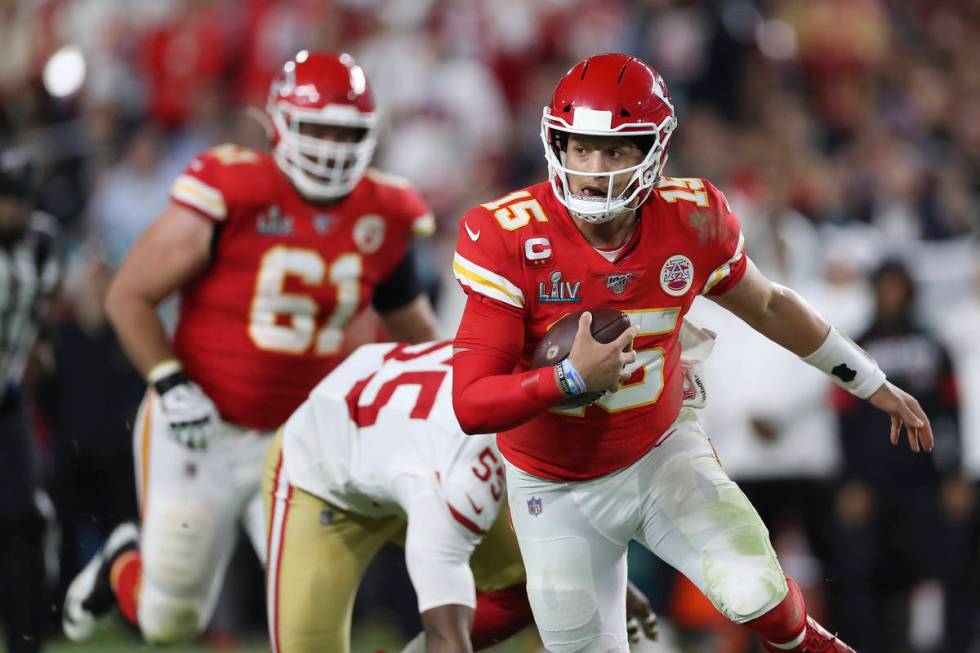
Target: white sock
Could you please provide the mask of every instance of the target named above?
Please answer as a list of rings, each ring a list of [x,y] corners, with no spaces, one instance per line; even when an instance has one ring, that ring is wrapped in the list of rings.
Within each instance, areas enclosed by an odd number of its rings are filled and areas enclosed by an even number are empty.
[[[776,648],[783,650],[791,650],[799,646],[802,642],[804,638],[806,631],[806,627],[804,627],[799,636],[790,642],[781,644],[769,641],[767,643]]]

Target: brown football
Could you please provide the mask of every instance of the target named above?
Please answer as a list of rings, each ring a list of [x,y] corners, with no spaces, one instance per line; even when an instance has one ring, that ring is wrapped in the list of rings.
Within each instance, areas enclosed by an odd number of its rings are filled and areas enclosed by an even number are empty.
[[[536,347],[531,360],[531,369],[554,365],[565,359],[569,354],[577,332],[579,319],[584,311],[577,311],[563,317],[550,328]],[[591,333],[596,340],[602,343],[612,342],[630,326],[630,321],[626,314],[618,310],[603,308],[594,308],[589,311],[592,315]],[[568,400],[557,407],[562,408],[571,408],[583,406],[592,403],[601,397],[602,393],[588,393]]]

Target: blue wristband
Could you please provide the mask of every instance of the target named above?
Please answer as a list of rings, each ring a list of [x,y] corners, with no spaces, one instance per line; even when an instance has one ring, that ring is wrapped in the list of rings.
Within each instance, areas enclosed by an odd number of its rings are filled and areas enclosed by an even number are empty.
[[[565,358],[560,364],[564,378],[567,383],[572,397],[586,393],[587,388],[583,378],[568,358]]]

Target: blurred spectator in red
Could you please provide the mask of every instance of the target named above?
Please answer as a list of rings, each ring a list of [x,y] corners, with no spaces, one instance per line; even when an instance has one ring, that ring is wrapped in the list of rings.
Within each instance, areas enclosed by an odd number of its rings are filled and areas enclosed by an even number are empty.
[[[194,113],[194,106],[203,96],[222,92],[221,78],[227,70],[229,45],[227,28],[217,0],[174,0],[167,18],[147,35],[144,45],[145,62],[149,86],[148,111],[157,123],[166,128],[179,127]]]
[[[238,99],[240,103],[264,108],[270,84],[282,61],[289,60],[298,50],[329,51],[340,49],[340,34],[345,25],[342,13],[331,0],[298,0],[294,2],[283,2],[275,0],[249,0],[245,5],[245,43],[241,50],[241,70],[238,81]]]

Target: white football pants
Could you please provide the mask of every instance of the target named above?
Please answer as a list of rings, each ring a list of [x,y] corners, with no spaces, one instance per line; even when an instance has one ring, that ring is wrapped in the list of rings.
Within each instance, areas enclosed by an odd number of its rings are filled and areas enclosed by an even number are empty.
[[[169,644],[191,639],[203,631],[210,621],[237,538],[239,523],[244,527],[260,559],[265,563],[264,518],[260,489],[264,457],[273,433],[248,430],[223,422],[205,451],[189,450],[171,437],[167,420],[163,417],[156,393],[149,391],[141,404],[134,427],[134,450],[141,517],[141,542],[142,573],[138,610],[139,623],[144,639],[150,643]]]
[[[526,569],[528,596],[541,638],[548,651],[601,653],[628,651],[625,606],[627,576],[626,555],[628,542],[633,538],[690,579],[726,617],[740,624],[762,615],[777,605],[787,593],[786,581],[768,538],[767,529],[741,490],[727,477],[692,410],[686,408],[668,431],[675,431],[635,463],[616,472],[589,481],[559,482],[536,478],[508,464],[507,482],[511,514]]]

